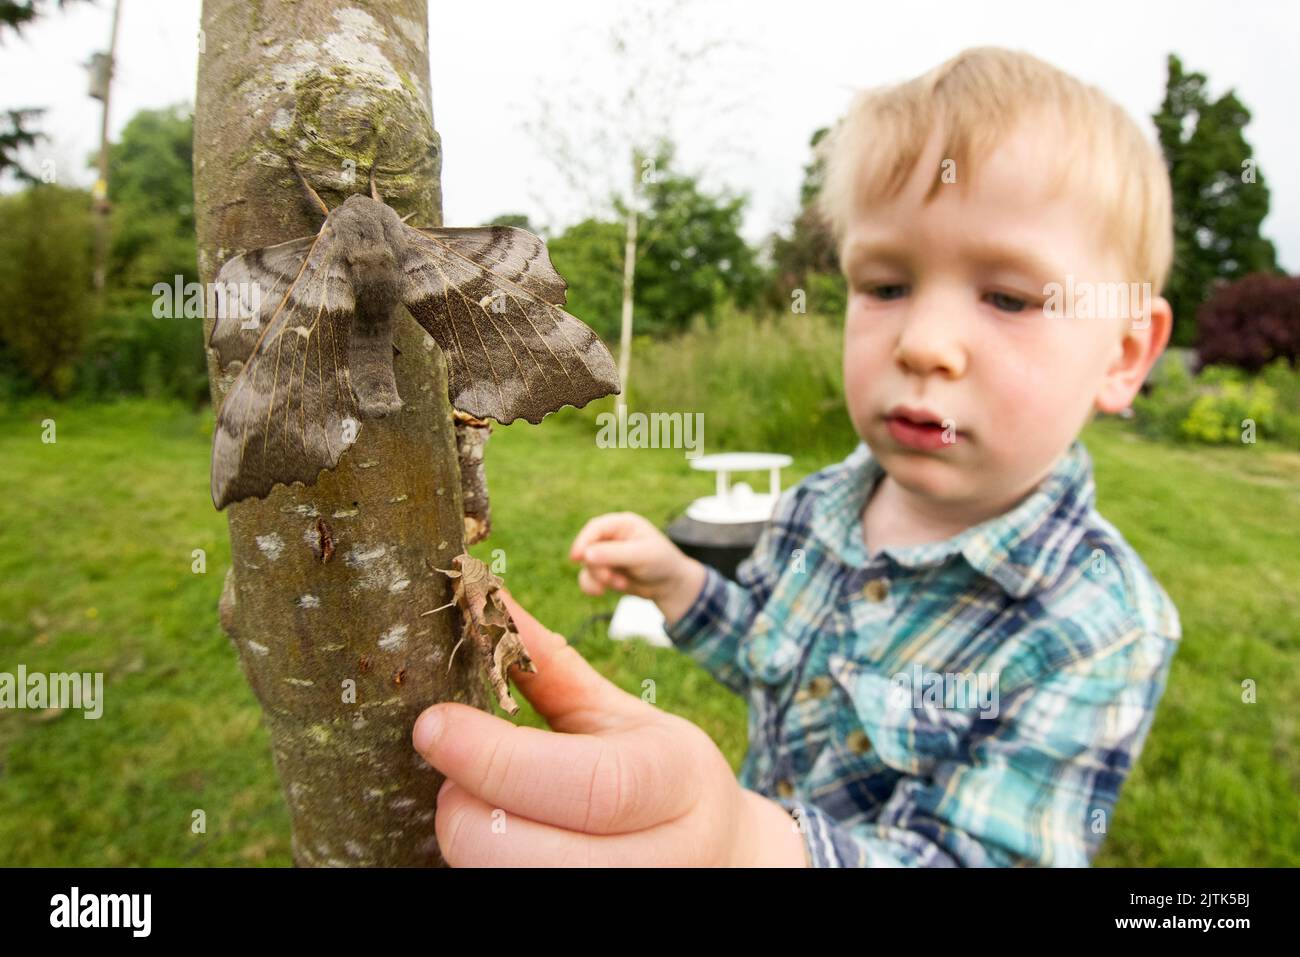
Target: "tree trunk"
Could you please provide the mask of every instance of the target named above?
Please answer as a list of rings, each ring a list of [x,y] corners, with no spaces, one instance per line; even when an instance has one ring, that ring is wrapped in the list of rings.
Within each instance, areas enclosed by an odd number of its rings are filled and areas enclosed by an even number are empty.
[[[489,697],[470,655],[460,655],[447,673],[455,615],[420,615],[450,600],[450,580],[436,572],[463,550],[462,511],[456,441],[443,358],[408,314],[395,331],[397,386],[405,407],[395,415],[367,421],[354,446],[312,486],[277,487],[268,498],[230,506],[231,563],[220,605],[221,620],[262,708],[292,820],[294,861],[301,866],[442,866],[434,832],[435,799],[443,778],[413,752],[410,733],[419,711],[437,701],[456,700],[487,710]],[[440,146],[431,121],[425,0],[369,0],[364,5],[338,0],[204,0],[195,123],[195,194],[201,278],[210,283],[222,262],[243,252],[314,233],[320,225],[286,160],[291,157],[332,209],[349,193],[367,190],[373,165],[381,196],[400,213],[415,212],[415,225],[441,225]],[[208,354],[214,408],[231,384]]]

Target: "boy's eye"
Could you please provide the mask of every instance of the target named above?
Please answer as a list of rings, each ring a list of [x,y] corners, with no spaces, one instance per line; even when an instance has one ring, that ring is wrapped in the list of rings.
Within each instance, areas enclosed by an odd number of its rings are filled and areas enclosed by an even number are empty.
[[[998,309],[1009,312],[1020,312],[1028,305],[1025,301],[1014,296],[998,292],[993,292],[988,295],[988,299],[993,306]]]
[[[874,298],[882,300],[891,300],[899,298],[906,293],[907,286],[903,284],[878,284],[862,287],[865,294]]]

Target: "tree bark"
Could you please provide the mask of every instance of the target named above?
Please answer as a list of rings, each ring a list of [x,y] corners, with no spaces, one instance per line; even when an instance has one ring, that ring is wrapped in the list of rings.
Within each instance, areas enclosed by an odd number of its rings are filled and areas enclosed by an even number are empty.
[[[485,447],[491,431],[490,421],[479,419],[461,411],[452,409],[456,431],[464,520],[463,535],[466,546],[485,540],[491,532],[490,504],[485,467]]]
[[[488,710],[490,698],[470,655],[459,655],[447,673],[455,615],[420,615],[450,600],[451,582],[436,572],[464,549],[457,447],[442,355],[405,311],[395,333],[397,385],[405,407],[387,418],[367,420],[354,447],[313,485],[277,486],[270,496],[230,507],[231,563],[220,605],[221,620],[263,711],[292,821],[294,861],[300,866],[443,866],[434,832],[435,800],[443,778],[413,751],[410,734],[419,711],[438,701],[455,700]],[[418,225],[441,225],[440,144],[432,123],[429,88],[427,8],[424,0],[204,0],[195,123],[195,190],[200,271],[206,283],[230,256],[316,232],[321,221],[306,203],[287,161],[291,157],[332,209],[349,193],[368,190],[372,165],[383,199]],[[231,384],[208,353],[214,409]]]

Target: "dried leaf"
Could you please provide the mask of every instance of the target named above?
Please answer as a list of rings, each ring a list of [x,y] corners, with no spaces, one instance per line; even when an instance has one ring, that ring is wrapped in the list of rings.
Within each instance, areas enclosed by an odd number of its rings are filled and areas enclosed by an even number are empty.
[[[481,664],[503,710],[512,716],[518,713],[518,706],[511,696],[508,681],[509,668],[514,665],[525,671],[535,673],[536,669],[519,637],[516,627],[499,593],[502,582],[484,563],[465,552],[453,558],[454,569],[437,569],[453,580],[453,599],[444,608],[453,604],[461,611],[463,635],[452,655],[467,638],[479,655]]]

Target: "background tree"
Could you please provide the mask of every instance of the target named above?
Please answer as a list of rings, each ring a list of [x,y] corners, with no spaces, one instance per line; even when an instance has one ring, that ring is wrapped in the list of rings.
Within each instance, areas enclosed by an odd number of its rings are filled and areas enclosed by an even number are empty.
[[[531,223],[530,219],[526,214],[514,213],[508,213],[499,215],[491,220],[490,225],[501,225],[519,228],[536,233],[536,229]]]
[[[128,122],[110,154],[110,178],[113,207],[108,282],[103,302],[83,300],[75,284],[85,281],[80,264],[80,241],[66,249],[73,232],[92,228],[92,220],[77,213],[73,196],[90,205],[90,196],[81,190],[4,199],[8,255],[6,275],[8,333],[0,332],[0,372],[7,380],[6,389],[19,392],[37,389],[65,394],[71,389],[88,398],[130,394],[176,397],[197,405],[208,398],[207,376],[201,325],[181,314],[155,316],[155,286],[160,283],[170,290],[198,280],[194,227],[192,168],[193,122],[187,107],[142,111]],[[16,352],[19,337],[33,345],[31,350]],[[48,340],[50,348],[33,351],[35,342]],[[28,192],[50,189],[38,181]],[[40,328],[25,328],[40,315]],[[44,315],[58,305],[62,313]],[[15,302],[26,302],[21,315]]]
[[[49,0],[0,0],[0,26],[9,27],[19,32],[25,26],[47,11],[50,6]],[[57,5],[61,7],[65,6],[69,0],[58,0]]]
[[[615,341],[620,335],[620,313],[622,301],[622,281],[626,224],[612,219],[587,218],[571,226],[560,235],[548,241],[553,263],[569,283],[567,309],[584,320],[607,342]]]
[[[75,366],[94,315],[94,300],[91,294],[91,221],[89,195],[85,191],[41,184],[14,196],[0,198],[0,366],[47,394],[62,396],[69,392],[74,384]]]
[[[1251,114],[1231,90],[1215,100],[1209,97],[1205,74],[1184,71],[1180,58],[1170,53],[1167,63],[1167,89],[1162,107],[1153,117],[1173,186],[1175,260],[1165,294],[1176,318],[1172,344],[1187,346],[1195,339],[1195,315],[1216,284],[1234,280],[1254,272],[1277,272],[1274,245],[1261,235],[1260,227],[1269,210],[1269,190],[1243,133]]]
[[[37,178],[23,167],[17,157],[21,149],[35,144],[44,135],[33,128],[34,121],[45,111],[39,108],[7,109],[0,119],[0,176],[9,171],[22,182],[35,182]],[[0,0],[0,28],[9,28],[17,32],[48,10],[49,4],[40,0]],[[58,7],[64,7],[70,0],[58,0]],[[0,42],[4,33],[0,30]]]
[[[1253,374],[1277,358],[1286,358],[1294,368],[1300,359],[1300,277],[1261,273],[1219,286],[1198,311],[1196,347],[1200,365],[1220,364],[1233,365]]]
[[[653,159],[654,176],[643,187],[643,240],[639,243],[637,281],[642,291],[638,298],[643,315],[641,330],[652,335],[684,330],[695,315],[710,316],[728,299],[743,307],[753,304],[759,293],[763,278],[754,253],[740,233],[745,205],[744,197],[709,193],[701,188],[699,179],[676,170],[671,144],[661,144]]]
[[[179,273],[196,279],[196,259],[193,178],[193,120],[190,108],[179,105],[168,108],[140,111],[132,117],[109,152],[109,198],[114,211],[110,279],[123,287],[148,286]]]
[[[292,819],[294,859],[300,865],[425,865],[442,863],[434,833],[434,808],[442,777],[414,754],[410,734],[419,711],[436,701],[457,700],[487,709],[489,700],[473,655],[460,654],[447,666],[454,640],[451,615],[420,616],[450,599],[449,579],[436,572],[462,551],[463,521],[455,440],[443,362],[410,316],[395,324],[396,380],[404,405],[402,413],[366,422],[348,456],[311,486],[277,487],[268,498],[234,505],[229,509],[232,561],[221,600],[221,618],[261,705]],[[202,20],[207,52],[200,57],[195,123],[195,197],[201,274],[208,282],[228,256],[314,233],[320,220],[305,203],[285,159],[291,155],[331,207],[365,186],[372,165],[385,201],[420,225],[441,224],[440,149],[430,110],[427,5],[423,0],[373,0],[362,8],[346,0],[263,0],[252,19],[243,0],[204,0]],[[230,379],[210,364],[213,400],[219,406]],[[346,60],[331,51],[353,51]]]
[[[129,120],[109,154],[109,183],[111,239],[104,313],[96,324],[81,369],[81,390],[90,395],[139,394],[176,397],[194,405],[206,401],[208,390],[201,324],[181,314],[155,316],[155,286],[161,283],[170,290],[198,280],[193,191],[193,120],[189,107],[179,106],[139,112]]]
[[[772,281],[768,291],[772,306],[782,310],[791,309],[794,290],[803,290],[807,297],[806,308],[824,314],[842,315],[846,307],[846,292],[831,231],[816,209],[815,201],[824,179],[824,161],[819,152],[819,146],[830,128],[820,128],[813,133],[809,145],[813,156],[805,167],[799,195],[799,209],[787,234],[774,236],[771,241]]]
[[[38,182],[39,178],[21,165],[18,156],[22,149],[33,145],[44,135],[33,129],[33,122],[43,113],[43,109],[29,108],[5,110],[0,117],[0,174],[9,171],[18,181],[30,184]]]
[[[745,204],[743,197],[706,192],[697,178],[676,169],[671,144],[661,144],[648,167],[655,172],[642,187],[636,256],[636,298],[639,308],[638,332],[655,337],[685,330],[694,316],[710,319],[725,302],[752,306],[762,289],[763,275],[755,253],[740,233]],[[604,339],[620,335],[627,212],[616,202],[615,215],[622,213],[623,221],[586,219],[549,243],[556,266],[570,279],[570,304],[575,314],[584,317]]]
[[[743,88],[742,67],[727,59],[738,50],[734,43],[713,36],[701,26],[684,0],[669,3],[645,2],[624,6],[604,37],[588,44],[597,59],[603,55],[617,82],[594,85],[584,81],[592,66],[590,56],[575,64],[573,81],[556,83],[553,69],[547,82],[538,86],[550,96],[536,105],[526,123],[546,158],[564,181],[569,197],[578,199],[588,219],[605,223],[613,212],[621,220],[618,363],[622,390],[617,403],[622,406],[629,396],[630,354],[643,255],[664,237],[647,233],[641,220],[650,212],[650,187],[659,173],[657,164],[666,144],[680,142],[680,131],[710,129],[714,135],[711,162],[726,154],[735,138],[726,135],[730,111],[720,95],[721,84],[709,81],[710,69]],[[609,315],[576,313],[599,332],[610,327]],[[562,100],[552,90],[571,91]]]

